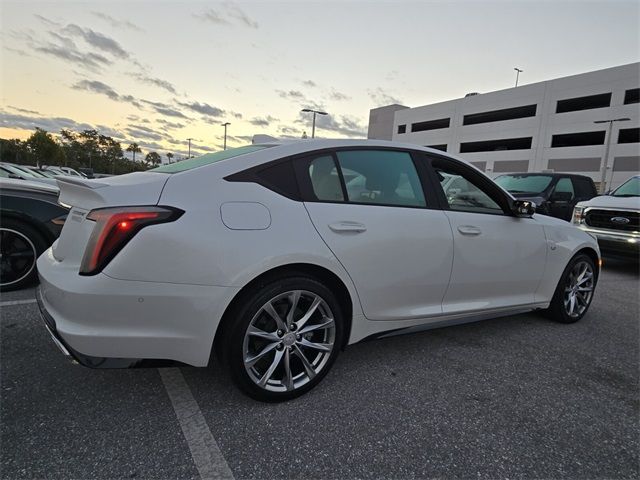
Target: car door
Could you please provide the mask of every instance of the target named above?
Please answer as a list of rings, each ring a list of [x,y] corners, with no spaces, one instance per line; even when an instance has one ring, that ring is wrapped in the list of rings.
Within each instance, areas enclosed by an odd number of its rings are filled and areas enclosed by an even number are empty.
[[[445,185],[439,192],[442,205],[452,228],[454,243],[454,259],[450,283],[443,301],[443,313],[457,313],[487,310],[535,303],[535,293],[545,269],[547,243],[543,228],[534,218],[521,218],[511,214],[507,197],[492,181],[464,163],[445,159],[430,159],[432,179],[438,186]],[[456,176],[463,180],[452,182],[450,176]],[[446,189],[446,184],[458,186],[452,190]]]
[[[438,208],[434,191],[424,191],[420,176],[410,152],[384,149],[344,149],[295,160],[296,171],[307,209],[314,226],[353,280],[366,317],[372,320],[390,320],[420,318],[440,314],[442,301],[449,281],[453,259],[453,242],[451,229],[445,213]]]
[[[572,218],[571,217],[575,203],[575,194],[573,185],[570,178],[566,177],[558,180],[549,198],[549,211],[551,216],[568,221]]]

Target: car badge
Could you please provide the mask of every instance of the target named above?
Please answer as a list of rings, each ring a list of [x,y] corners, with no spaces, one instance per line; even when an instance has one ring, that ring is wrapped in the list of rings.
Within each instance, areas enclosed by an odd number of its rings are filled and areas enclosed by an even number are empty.
[[[619,224],[627,224],[631,221],[628,218],[624,217],[613,217],[609,220],[611,220],[611,222]]]

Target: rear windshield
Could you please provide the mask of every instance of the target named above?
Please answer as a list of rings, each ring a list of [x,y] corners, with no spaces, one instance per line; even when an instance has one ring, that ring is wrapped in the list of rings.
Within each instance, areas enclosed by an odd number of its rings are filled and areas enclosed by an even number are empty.
[[[248,145],[246,146],[240,147],[207,154],[171,164],[166,164],[150,170],[150,172],[165,173],[176,173],[211,164],[223,160],[250,153],[270,147],[267,145]]]
[[[545,190],[552,180],[552,176],[536,175],[504,175],[495,179],[495,182],[503,188],[511,193],[539,193]]]

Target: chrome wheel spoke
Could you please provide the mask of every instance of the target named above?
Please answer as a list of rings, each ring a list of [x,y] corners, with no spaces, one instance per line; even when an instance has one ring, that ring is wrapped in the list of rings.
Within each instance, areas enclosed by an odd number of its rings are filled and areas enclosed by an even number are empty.
[[[303,334],[317,330],[324,329],[326,329],[334,326],[334,322],[333,318],[324,317],[323,319],[323,323],[318,324],[308,325],[303,328],[299,330],[299,334]]]
[[[299,300],[301,296],[301,291],[295,291],[291,293],[290,298],[291,305],[289,310],[287,314],[287,324],[291,325],[294,321],[294,315],[298,305]]]
[[[283,382],[287,391],[291,391],[294,387],[293,382],[293,378],[290,361],[291,361],[291,351],[286,348],[284,356],[284,368],[285,372]]]
[[[251,357],[247,358],[245,358],[245,365],[249,366],[253,366],[256,362],[262,358],[271,351],[275,349],[277,347],[278,343],[273,343],[269,344],[265,347],[257,354]]]
[[[276,323],[278,329],[285,330],[287,329],[287,325],[277,312],[273,306],[272,302],[268,302],[263,308],[263,309]]]
[[[269,341],[270,342],[278,342],[279,338],[276,332],[267,332],[253,325],[250,325],[247,334],[250,336],[261,338]]]
[[[316,372],[312,364],[308,360],[307,358],[301,350],[296,344],[294,347],[296,355],[300,359],[307,374],[310,379],[314,379]]]
[[[303,346],[309,348],[325,352],[327,352],[331,351],[331,349],[332,345],[328,344],[310,342],[310,341],[304,338],[302,338],[298,343],[298,344]]]
[[[590,275],[585,276],[581,279],[579,279],[575,284],[579,286],[593,279],[593,274],[588,274]]]
[[[265,373],[259,381],[259,385],[264,387],[271,378],[278,365],[283,357],[284,351],[276,350],[274,358],[271,364]]]
[[[298,330],[304,327],[304,326],[315,312],[322,301],[321,297],[316,296],[313,301],[311,305],[307,311],[300,320],[296,322]]]

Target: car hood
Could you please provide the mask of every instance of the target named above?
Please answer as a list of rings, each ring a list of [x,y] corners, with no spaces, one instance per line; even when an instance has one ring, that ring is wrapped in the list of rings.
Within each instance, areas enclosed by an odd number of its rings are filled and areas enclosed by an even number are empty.
[[[577,206],[586,207],[618,208],[625,209],[631,209],[640,210],[640,197],[620,197],[608,196],[603,196],[595,197],[587,201],[579,202]]]

